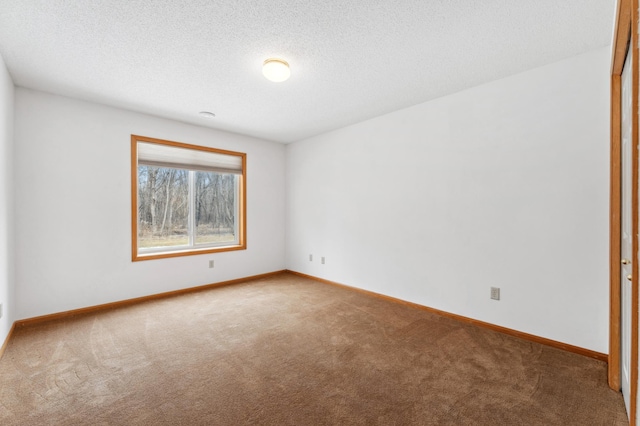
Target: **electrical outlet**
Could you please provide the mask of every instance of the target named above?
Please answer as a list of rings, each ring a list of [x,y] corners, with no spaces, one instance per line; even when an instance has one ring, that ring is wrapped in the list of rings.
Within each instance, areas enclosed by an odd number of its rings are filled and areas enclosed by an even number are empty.
[[[0,318],[2,318],[3,314],[3,306],[0,302]]]
[[[210,260],[209,263],[209,268],[214,268],[214,260]]]
[[[311,254],[309,254],[309,261],[313,261],[313,255]]]
[[[321,264],[325,264],[325,257],[321,257]]]
[[[496,300],[500,300],[500,288],[496,287],[491,287],[491,299]]]

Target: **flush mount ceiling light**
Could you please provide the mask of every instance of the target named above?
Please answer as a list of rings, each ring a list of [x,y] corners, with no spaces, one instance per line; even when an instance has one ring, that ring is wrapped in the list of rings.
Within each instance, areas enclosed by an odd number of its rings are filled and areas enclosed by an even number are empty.
[[[281,59],[272,58],[264,61],[262,70],[264,77],[273,82],[281,82],[286,80],[290,77],[290,73],[289,64],[285,61]]]
[[[215,118],[215,114],[211,112],[207,111],[201,111],[200,113],[199,111],[199,116],[206,119],[210,119]]]

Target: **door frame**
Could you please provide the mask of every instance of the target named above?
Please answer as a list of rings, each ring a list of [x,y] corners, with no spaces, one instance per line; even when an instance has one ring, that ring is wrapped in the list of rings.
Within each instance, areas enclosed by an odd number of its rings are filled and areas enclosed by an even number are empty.
[[[638,369],[638,210],[638,56],[638,0],[618,0],[612,48],[611,81],[610,200],[610,320],[608,374],[609,387],[620,391],[621,385],[620,345],[621,341],[620,331],[621,311],[621,278],[620,274],[621,254],[621,140],[621,76],[628,48],[632,50],[632,129],[631,133],[632,155],[632,197],[631,201],[632,217],[632,257],[631,308],[630,411],[629,416],[630,424],[635,425],[637,413]]]

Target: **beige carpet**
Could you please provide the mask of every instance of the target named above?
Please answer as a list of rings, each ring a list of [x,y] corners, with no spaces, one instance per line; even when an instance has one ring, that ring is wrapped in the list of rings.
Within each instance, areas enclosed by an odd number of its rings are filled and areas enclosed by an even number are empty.
[[[369,296],[284,273],[275,277],[16,330],[0,363],[0,425],[395,425],[624,425],[627,420],[621,395],[607,388],[605,363],[537,344]]]

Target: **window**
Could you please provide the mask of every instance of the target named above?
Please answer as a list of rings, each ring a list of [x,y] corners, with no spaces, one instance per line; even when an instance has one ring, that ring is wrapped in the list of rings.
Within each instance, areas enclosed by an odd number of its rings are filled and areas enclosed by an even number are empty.
[[[245,222],[245,190],[246,154],[132,135],[131,139],[132,161],[132,255],[133,261],[242,249],[246,249]]]

